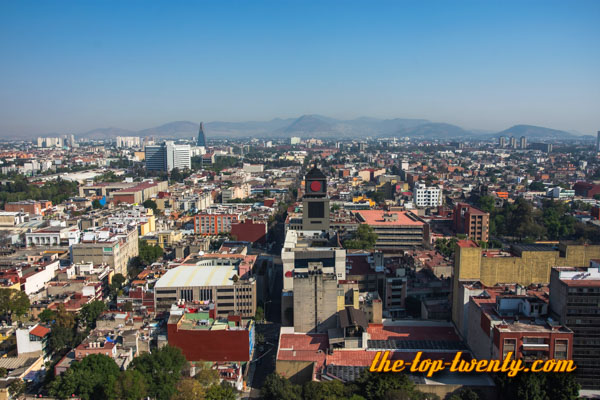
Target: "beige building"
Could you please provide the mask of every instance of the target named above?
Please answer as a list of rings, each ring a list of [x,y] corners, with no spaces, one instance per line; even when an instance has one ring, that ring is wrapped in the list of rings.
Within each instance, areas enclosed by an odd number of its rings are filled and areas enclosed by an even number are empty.
[[[71,246],[72,258],[73,263],[93,263],[94,265],[105,264],[113,268],[115,272],[127,276],[127,266],[130,259],[139,256],[138,241],[138,233],[137,226],[132,224],[123,229],[119,232],[103,229],[91,232],[84,232],[80,243]]]

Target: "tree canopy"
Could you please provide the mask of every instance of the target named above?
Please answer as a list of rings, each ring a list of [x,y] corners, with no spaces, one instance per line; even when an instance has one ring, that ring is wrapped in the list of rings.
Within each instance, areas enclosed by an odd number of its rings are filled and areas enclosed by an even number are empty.
[[[59,398],[64,399],[71,397],[74,394],[81,397],[84,400],[101,400],[114,398],[114,393],[113,389],[120,373],[120,369],[113,359],[108,356],[101,354],[91,354],[79,361],[75,361],[68,370],[61,375],[57,376],[50,386],[50,394]]]
[[[345,248],[350,249],[371,249],[375,246],[378,236],[374,231],[372,227],[366,224],[360,224],[357,230],[351,239],[347,240],[343,243]]]
[[[176,386],[181,376],[181,371],[187,362],[180,349],[172,346],[165,346],[151,353],[145,353],[133,360],[131,367],[141,373],[148,384],[147,392],[149,396],[161,400],[168,400],[176,393]]]
[[[14,315],[15,316],[19,317],[26,314],[28,312],[30,305],[29,299],[26,293],[15,289],[4,289],[0,289],[0,311],[3,317],[8,318],[11,322]]]

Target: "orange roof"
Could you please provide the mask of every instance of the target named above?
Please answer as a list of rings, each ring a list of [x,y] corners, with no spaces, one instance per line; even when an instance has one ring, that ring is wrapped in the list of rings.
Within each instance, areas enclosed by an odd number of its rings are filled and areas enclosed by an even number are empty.
[[[471,248],[480,247],[472,240],[468,240],[459,240],[457,243],[458,246],[464,248],[470,247]]]
[[[29,333],[35,336],[40,337],[44,337],[48,334],[50,333],[50,329],[41,325],[38,325],[32,329]]]
[[[405,211],[395,211],[373,210],[362,210],[358,212],[362,217],[367,225],[407,225],[420,226],[425,224],[420,221],[410,218]],[[396,214],[398,217],[396,221],[384,221],[384,214]]]

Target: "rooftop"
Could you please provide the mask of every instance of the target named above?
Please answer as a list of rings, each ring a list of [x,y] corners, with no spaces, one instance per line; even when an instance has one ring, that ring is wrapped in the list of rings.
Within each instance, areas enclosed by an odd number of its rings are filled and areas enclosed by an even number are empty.
[[[369,225],[406,225],[421,226],[425,223],[421,221],[410,212],[402,211],[367,210],[362,210],[357,212],[357,213],[364,222]],[[393,218],[385,218],[388,214]]]
[[[233,276],[237,274],[237,269],[235,265],[210,266],[186,265],[182,265],[167,271],[168,272],[159,279],[155,286],[158,289],[163,288],[182,287],[205,286],[226,286],[233,285]]]

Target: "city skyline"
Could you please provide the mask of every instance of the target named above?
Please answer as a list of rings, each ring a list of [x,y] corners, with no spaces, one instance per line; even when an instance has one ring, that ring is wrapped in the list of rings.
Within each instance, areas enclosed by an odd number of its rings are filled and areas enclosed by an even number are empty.
[[[381,3],[368,7],[358,2],[305,2],[207,3],[173,6],[164,2],[4,3],[0,6],[3,38],[0,49],[5,61],[0,67],[2,80],[0,136],[42,135],[49,133],[76,133],[113,126],[136,131],[170,121],[248,121],[295,117],[305,114],[321,114],[342,120],[368,116],[380,118],[420,118],[453,124],[469,129],[499,131],[516,124],[528,124],[595,135],[600,122],[597,112],[600,107],[600,53],[598,49],[600,2],[581,2],[571,4],[556,2],[451,3]]]

